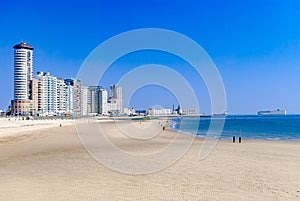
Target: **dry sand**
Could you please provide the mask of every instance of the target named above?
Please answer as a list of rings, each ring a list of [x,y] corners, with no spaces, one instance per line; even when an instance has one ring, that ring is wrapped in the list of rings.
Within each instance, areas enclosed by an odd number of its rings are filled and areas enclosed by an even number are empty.
[[[8,201],[19,200],[93,200],[300,200],[300,143],[275,141],[244,141],[240,144],[234,144],[228,141],[220,141],[211,154],[205,160],[199,160],[198,156],[202,141],[196,140],[189,151],[173,165],[165,169],[155,173],[143,175],[130,175],[114,171],[101,165],[85,150],[81,144],[74,125],[60,127],[56,126],[41,130],[34,130],[20,135],[10,135],[0,138],[0,200]],[[144,146],[137,146],[136,141],[131,141],[108,122],[100,124],[110,138],[122,148],[134,152],[144,152],[158,149],[167,142],[174,138],[175,132],[167,130],[163,131],[151,142]],[[142,122],[139,126],[147,126],[147,122]],[[0,136],[5,134],[4,129],[0,130]],[[103,152],[107,151],[104,147]]]
[[[22,120],[21,118],[15,117],[11,117],[13,118],[0,118],[0,136],[2,139],[6,137],[13,136],[17,137],[25,134],[29,134],[33,131],[51,128],[54,127],[59,127],[60,125],[65,126],[72,125],[74,124],[74,120],[61,119],[57,120],[44,119],[38,120]]]

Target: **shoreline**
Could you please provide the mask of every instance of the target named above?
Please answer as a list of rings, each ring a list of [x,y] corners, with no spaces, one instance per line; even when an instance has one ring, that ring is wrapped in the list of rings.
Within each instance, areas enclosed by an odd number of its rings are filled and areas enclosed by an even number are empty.
[[[64,127],[67,126],[75,126],[77,120],[69,119],[49,119],[27,120],[10,120],[1,118],[0,121],[0,138],[14,137],[12,136],[19,137],[25,135],[31,132],[35,132],[42,131],[46,129],[58,127],[61,125]],[[195,138],[195,139],[203,141],[206,138],[202,135],[198,136],[189,132],[175,129],[171,127],[172,120],[163,118],[164,119],[140,120],[132,120],[132,122],[164,121],[166,121],[164,125],[166,129],[172,132]],[[242,142],[275,142],[300,143],[300,139],[278,139],[272,138],[268,139],[264,138],[248,138],[242,136]],[[129,118],[126,119],[122,118],[121,119],[115,118],[102,118],[104,119],[98,118],[90,119],[102,123],[110,123],[116,121],[122,121],[127,122],[132,119]],[[232,142],[232,138],[219,138],[218,141],[223,142]],[[236,136],[236,144],[238,144],[238,135],[234,135]]]

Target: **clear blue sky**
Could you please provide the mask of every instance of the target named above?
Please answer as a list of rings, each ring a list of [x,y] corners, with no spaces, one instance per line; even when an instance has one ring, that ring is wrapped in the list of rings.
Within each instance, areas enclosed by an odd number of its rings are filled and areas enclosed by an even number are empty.
[[[257,110],[283,108],[290,113],[300,113],[300,1],[259,0],[243,1],[235,0],[223,1],[209,0],[205,1],[197,0],[192,1],[164,0],[134,0],[62,1],[22,1],[17,0],[1,2],[0,13],[0,109],[6,109],[13,96],[13,45],[23,40],[35,47],[34,56],[34,72],[41,71],[48,71],[58,77],[75,77],[81,64],[90,52],[101,43],[110,37],[132,29],[153,27],[173,30],[186,35],[194,40],[204,48],[215,62],[223,79],[227,95],[228,112],[239,114],[254,114]],[[133,98],[132,106],[142,108],[156,103],[170,107],[175,97],[158,87],[148,87],[140,90]],[[116,67],[111,69],[111,75],[121,71],[117,68],[128,69],[133,66],[156,62],[167,64],[170,60],[174,63],[170,55],[160,56],[156,53],[143,53],[143,60],[137,60],[141,55],[131,55],[127,58],[116,62]],[[209,112],[209,99],[203,83],[199,82],[198,94],[203,112]],[[184,62],[178,61],[174,68],[187,75],[193,74],[185,71]],[[103,82],[104,87],[117,80],[118,76],[108,76]],[[146,92],[151,90],[159,96],[146,96]]]

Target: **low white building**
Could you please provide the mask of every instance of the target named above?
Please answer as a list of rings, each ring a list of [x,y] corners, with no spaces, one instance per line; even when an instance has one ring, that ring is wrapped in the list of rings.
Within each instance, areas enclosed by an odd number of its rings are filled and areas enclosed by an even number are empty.
[[[123,108],[123,114],[125,115],[132,116],[137,115],[135,109],[133,108]]]
[[[197,109],[193,109],[189,108],[190,109],[182,109],[180,113],[184,115],[189,115],[198,114],[198,110]]]
[[[114,111],[118,111],[119,113],[119,107],[117,103],[118,102],[108,102],[107,105],[107,109],[109,112]]]
[[[147,113],[148,115],[159,116],[170,115],[171,113],[171,109],[161,108],[149,108],[148,110],[147,108]]]

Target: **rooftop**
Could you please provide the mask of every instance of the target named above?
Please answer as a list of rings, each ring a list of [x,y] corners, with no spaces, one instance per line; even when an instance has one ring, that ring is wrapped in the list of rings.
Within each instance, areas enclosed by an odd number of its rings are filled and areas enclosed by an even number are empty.
[[[15,49],[26,49],[33,50],[34,48],[25,42],[22,41],[20,44],[17,44],[12,47]]]

